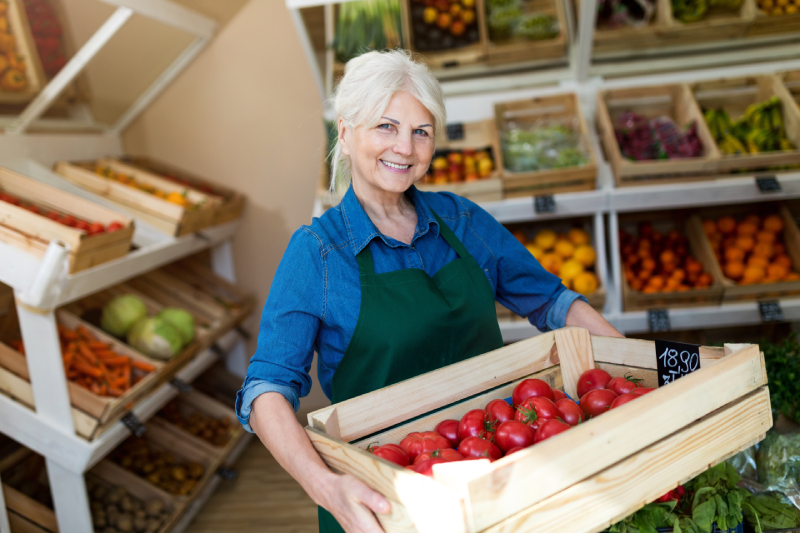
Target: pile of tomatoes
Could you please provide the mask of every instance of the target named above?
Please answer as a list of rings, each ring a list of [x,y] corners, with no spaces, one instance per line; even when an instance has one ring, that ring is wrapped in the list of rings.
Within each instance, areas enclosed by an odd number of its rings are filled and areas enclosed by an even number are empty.
[[[33,213],[40,215],[66,226],[72,227],[85,232],[89,235],[93,235],[108,232],[113,232],[121,229],[125,227],[123,223],[114,221],[106,225],[100,222],[89,222],[68,214],[63,214],[56,211],[49,211],[35,204],[21,200],[13,195],[2,192],[0,192],[0,201],[8,203],[22,208]]]
[[[371,453],[396,464],[431,477],[433,465],[446,462],[480,459],[496,460],[553,437],[589,419],[601,415],[655,389],[640,386],[641,381],[629,375],[614,378],[601,368],[585,371],[579,378],[577,388],[581,403],[576,403],[562,391],[553,389],[542,379],[525,379],[513,389],[511,405],[504,399],[491,400],[484,409],[471,409],[459,420],[450,419],[441,421],[432,431],[410,433],[399,444],[388,444],[367,448]]]

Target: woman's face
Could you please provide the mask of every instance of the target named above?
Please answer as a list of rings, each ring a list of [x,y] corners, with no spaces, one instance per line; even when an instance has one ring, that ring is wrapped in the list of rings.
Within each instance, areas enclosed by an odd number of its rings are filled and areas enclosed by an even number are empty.
[[[430,112],[414,97],[406,91],[399,91],[393,96],[376,126],[372,127],[359,126],[346,129],[341,118],[339,122],[339,138],[343,153],[350,156],[354,185],[366,193],[365,188],[377,192],[403,193],[414,183],[424,176],[430,164],[434,149],[434,119]]]

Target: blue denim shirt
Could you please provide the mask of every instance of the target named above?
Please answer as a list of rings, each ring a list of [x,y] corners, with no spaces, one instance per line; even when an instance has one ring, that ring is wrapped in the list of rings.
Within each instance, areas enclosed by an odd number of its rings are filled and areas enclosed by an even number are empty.
[[[490,283],[497,301],[521,316],[527,316],[531,323],[542,331],[563,327],[568,309],[574,300],[583,297],[565,288],[558,277],[548,273],[514,236],[478,205],[456,194],[419,192],[413,185],[407,193],[415,206],[418,222],[411,244],[406,244],[381,234],[361,206],[351,186],[339,204],[294,233],[277,270],[262,314],[256,352],[251,359],[244,385],[238,393],[235,406],[238,418],[248,432],[251,405],[257,396],[266,392],[280,392],[297,412],[300,397],[307,396],[311,387],[310,370],[315,350],[318,354],[318,377],[324,393],[330,399],[332,378],[352,338],[360,311],[360,279],[356,256],[365,246],[370,246],[376,274],[411,268],[423,269],[430,276],[458,256],[441,235],[431,209],[448,225],[481,267]]]

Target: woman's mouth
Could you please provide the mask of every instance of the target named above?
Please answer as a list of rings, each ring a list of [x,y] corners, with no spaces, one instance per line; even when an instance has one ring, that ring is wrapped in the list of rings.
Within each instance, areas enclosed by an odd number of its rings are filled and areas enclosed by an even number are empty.
[[[383,160],[380,160],[382,164],[390,169],[397,171],[404,171],[410,168],[413,165],[407,164],[409,165],[398,164]]]

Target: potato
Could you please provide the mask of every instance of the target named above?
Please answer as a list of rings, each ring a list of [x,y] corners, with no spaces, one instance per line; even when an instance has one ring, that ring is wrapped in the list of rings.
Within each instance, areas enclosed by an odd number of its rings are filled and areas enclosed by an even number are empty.
[[[129,514],[121,514],[118,519],[116,526],[119,531],[124,532],[129,532],[133,531],[133,517]]]
[[[162,522],[161,520],[153,519],[151,518],[147,523],[146,529],[147,533],[155,533],[161,528]]]
[[[138,515],[134,517],[133,524],[134,529],[138,533],[145,533],[147,525],[147,520],[145,516],[143,515],[140,516]]]
[[[152,517],[156,517],[165,511],[163,501],[153,498],[155,499],[148,500],[145,504],[145,510],[148,516]]]

